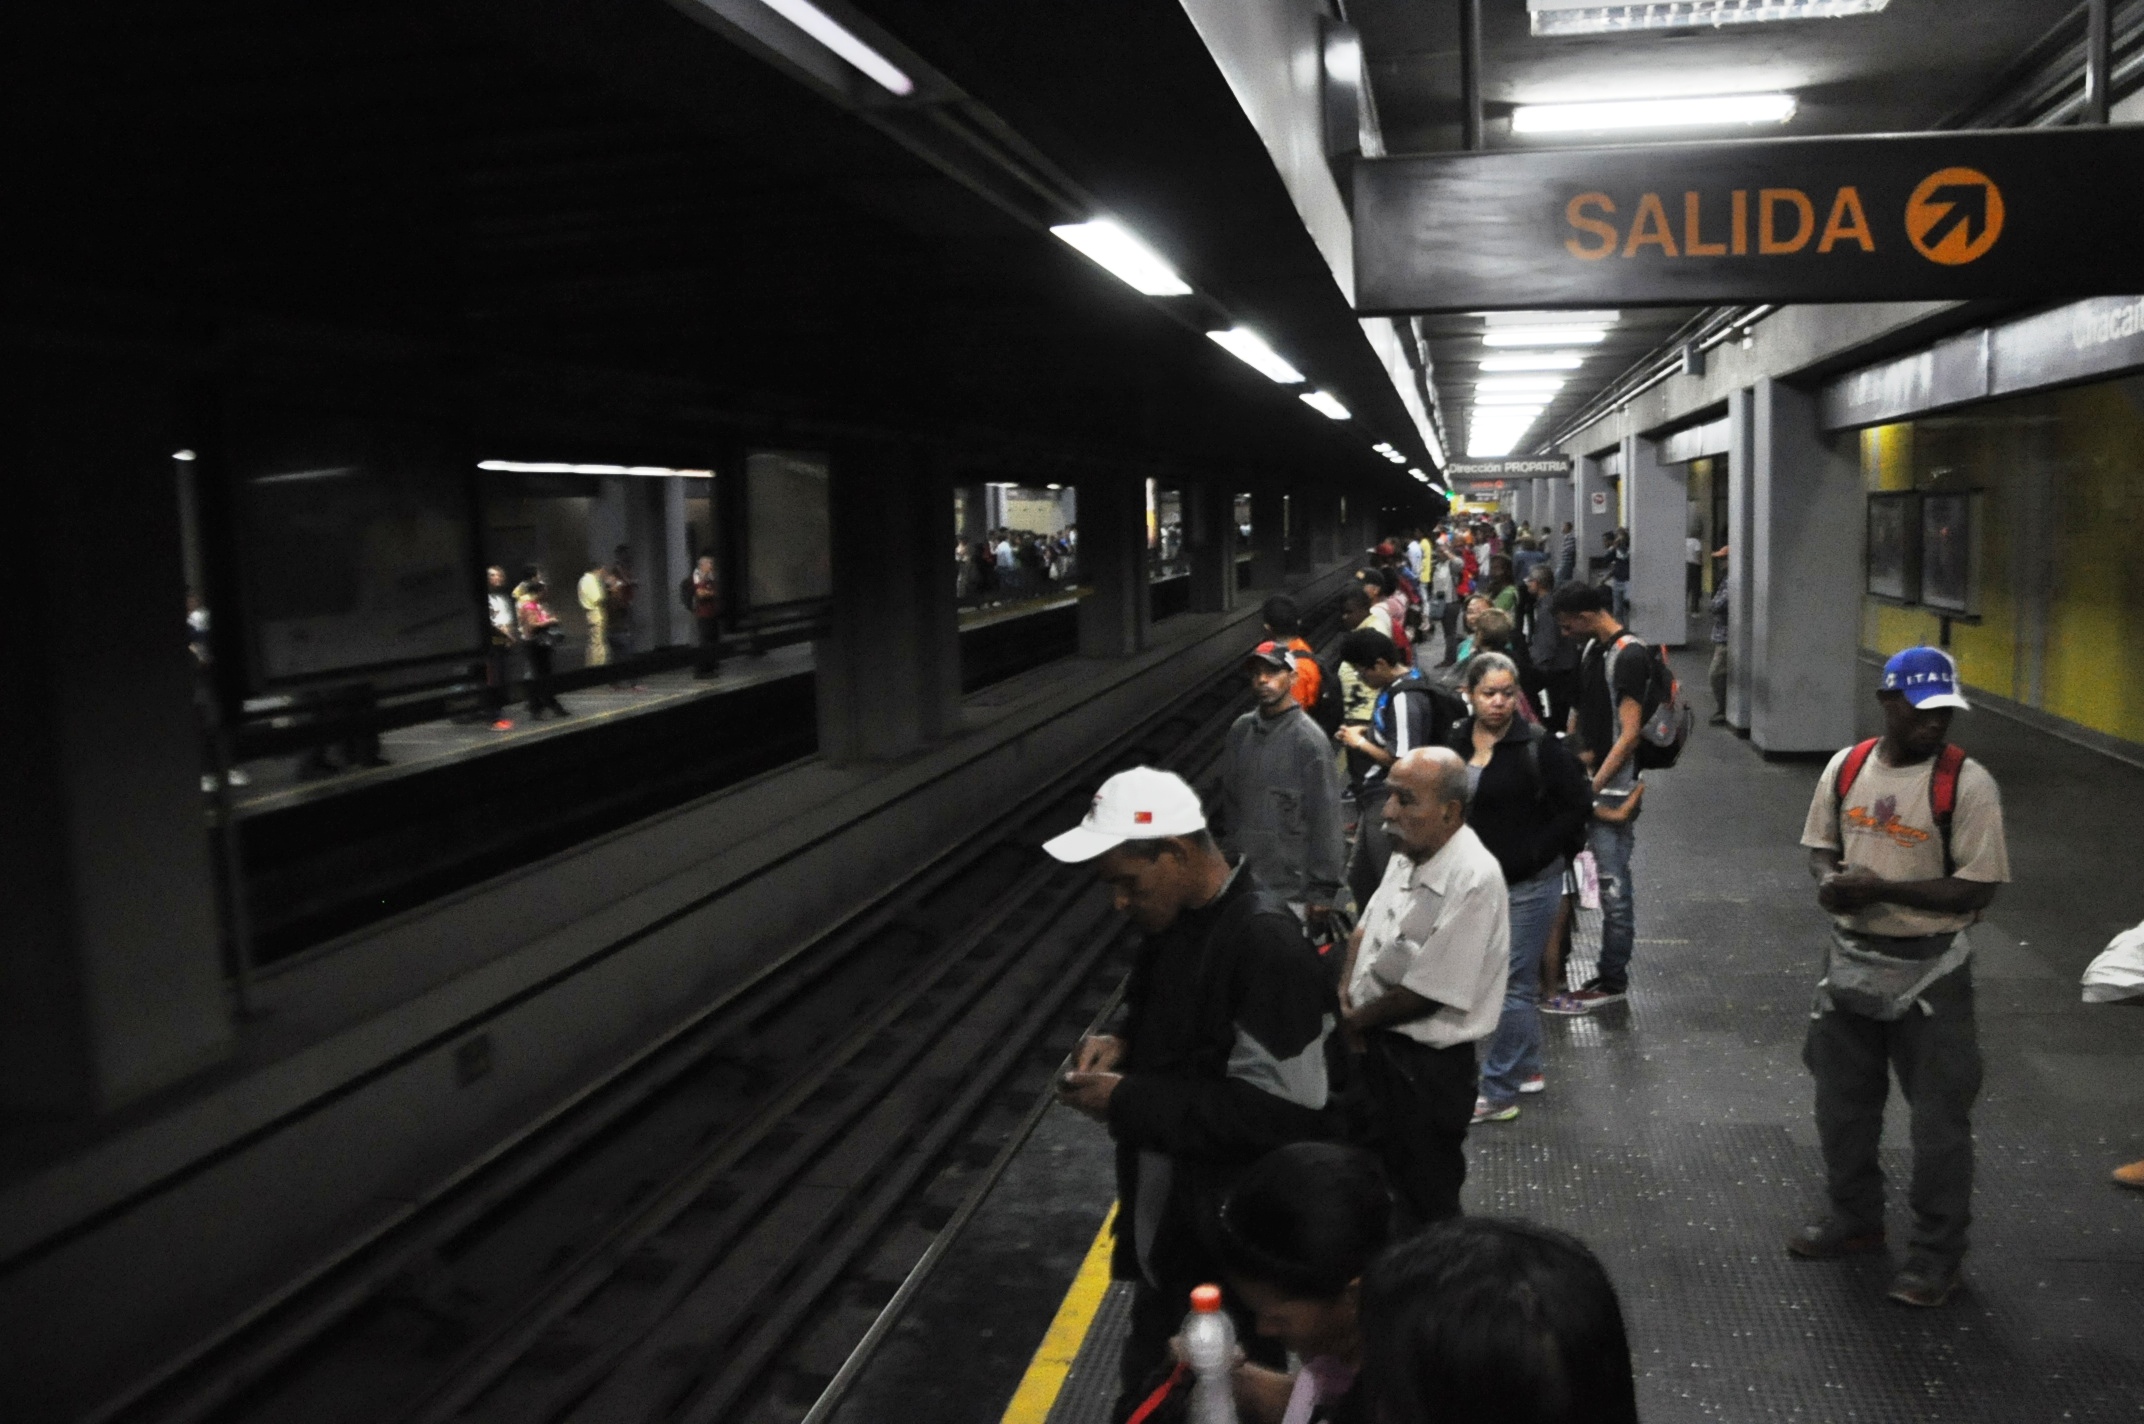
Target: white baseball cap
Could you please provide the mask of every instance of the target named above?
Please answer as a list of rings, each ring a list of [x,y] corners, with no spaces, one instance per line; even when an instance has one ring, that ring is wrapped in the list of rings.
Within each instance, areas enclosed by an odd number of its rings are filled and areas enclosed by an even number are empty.
[[[1125,842],[1191,834],[1207,827],[1198,794],[1180,777],[1170,772],[1144,766],[1117,773],[1102,784],[1081,824],[1045,843],[1044,850],[1062,863],[1086,862]]]

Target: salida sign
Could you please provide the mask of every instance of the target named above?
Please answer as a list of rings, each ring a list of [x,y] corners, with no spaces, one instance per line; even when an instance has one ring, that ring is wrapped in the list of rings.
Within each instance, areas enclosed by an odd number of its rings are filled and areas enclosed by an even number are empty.
[[[1369,161],[1356,166],[1357,308],[1369,312],[1615,305],[2057,296],[2134,291],[2144,284],[2144,195],[2119,177],[2144,161],[2144,134],[2132,128],[2097,128],[1480,153]]]

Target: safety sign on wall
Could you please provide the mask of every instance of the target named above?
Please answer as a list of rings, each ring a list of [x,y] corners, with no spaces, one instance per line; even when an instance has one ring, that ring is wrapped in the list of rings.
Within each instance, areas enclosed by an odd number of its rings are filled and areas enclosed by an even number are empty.
[[[1595,515],[1605,515],[1608,507],[1608,495],[1606,491],[1592,491],[1589,497],[1590,512]]]
[[[1364,161],[1354,168],[1357,308],[1364,313],[1624,305],[2062,297],[2135,292],[2141,281],[2134,245],[2115,236],[2144,231],[2144,186],[2107,176],[2144,171],[2144,125],[1461,153]]]

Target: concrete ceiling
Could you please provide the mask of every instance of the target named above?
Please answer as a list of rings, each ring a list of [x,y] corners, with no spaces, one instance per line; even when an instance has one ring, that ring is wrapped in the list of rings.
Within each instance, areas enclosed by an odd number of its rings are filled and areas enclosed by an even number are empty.
[[[1605,36],[1533,37],[1524,0],[1482,0],[1483,143],[1489,150],[1639,141],[1596,135],[1514,135],[1510,113],[1520,103],[1788,90],[1799,102],[1794,118],[1778,126],[1656,131],[1654,140],[1904,132],[1956,125],[1996,96],[2037,43],[2081,9],[2073,0],[1895,0],[1880,14]],[[1340,0],[1345,16],[1361,33],[1370,93],[1387,153],[1447,152],[1461,146],[1458,0]],[[1609,340],[1594,348],[1518,448],[1543,440],[1635,363],[1646,359],[1699,312],[1694,309],[1627,310]],[[1455,445],[1464,449],[1469,400],[1484,356],[1481,319],[1449,315],[1425,319],[1442,410]]]

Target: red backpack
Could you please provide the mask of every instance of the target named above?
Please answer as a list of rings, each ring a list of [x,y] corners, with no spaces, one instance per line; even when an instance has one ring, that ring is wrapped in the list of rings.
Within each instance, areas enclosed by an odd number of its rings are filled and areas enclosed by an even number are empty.
[[[1952,744],[1945,744],[1938,753],[1930,785],[1931,810],[1941,841],[1945,878],[1954,875],[1956,867],[1952,850],[1952,824],[1956,805],[1959,776],[1966,758],[1964,750]],[[1859,743],[1849,750],[1840,768],[1835,785],[1835,812],[1843,819],[1844,800],[1881,740],[1872,738]]]

